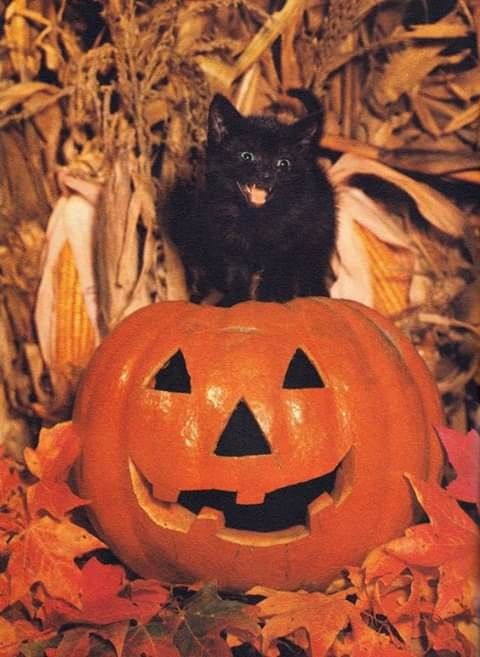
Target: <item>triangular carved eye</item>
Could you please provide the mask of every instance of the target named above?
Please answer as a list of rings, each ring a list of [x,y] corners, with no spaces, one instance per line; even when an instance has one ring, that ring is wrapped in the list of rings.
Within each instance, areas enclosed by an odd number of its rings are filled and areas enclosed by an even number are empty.
[[[154,376],[153,385],[155,390],[180,393],[191,393],[191,387],[190,376],[188,372],[183,354],[179,349],[161,368]]]
[[[289,364],[283,384],[283,388],[290,389],[319,388],[326,387],[316,369],[306,355],[301,349],[297,349]]]

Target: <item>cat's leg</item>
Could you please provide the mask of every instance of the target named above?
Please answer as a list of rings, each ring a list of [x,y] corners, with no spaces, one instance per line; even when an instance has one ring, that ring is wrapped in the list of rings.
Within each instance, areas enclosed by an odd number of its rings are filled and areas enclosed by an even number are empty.
[[[264,268],[260,274],[259,280],[256,288],[255,299],[262,301],[276,301],[280,302],[287,301],[295,297],[295,268],[292,264],[289,258],[285,258]]]
[[[243,262],[229,262],[225,267],[223,272],[221,286],[218,288],[225,294],[217,305],[225,307],[231,306],[237,303],[251,299],[250,291],[252,274],[248,265]]]
[[[309,251],[302,249],[302,251],[290,253],[272,265],[263,270],[255,299],[263,301],[287,301],[295,297],[316,296],[329,296],[326,284],[326,277],[329,265],[323,261],[317,250]]]
[[[328,297],[329,293],[327,285],[327,281],[330,268],[329,261],[330,253],[325,251],[325,248],[320,244],[312,244],[309,249],[303,249],[298,259],[299,264],[295,271],[296,283],[296,296],[300,297],[311,296],[323,296]]]

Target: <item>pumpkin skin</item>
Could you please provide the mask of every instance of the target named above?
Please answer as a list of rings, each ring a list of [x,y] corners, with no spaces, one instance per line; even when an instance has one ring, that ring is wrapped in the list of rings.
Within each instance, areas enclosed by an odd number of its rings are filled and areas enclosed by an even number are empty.
[[[184,302],[163,302],[143,308],[125,319],[99,346],[84,377],[74,408],[72,429],[83,444],[77,474],[80,494],[90,500],[94,524],[111,549],[138,574],[168,583],[186,583],[214,578],[222,588],[242,591],[257,584],[286,589],[311,589],[328,583],[344,566],[359,564],[370,549],[398,535],[414,520],[415,504],[404,472],[426,480],[439,480],[443,457],[433,426],[443,420],[435,385],[414,348],[395,326],[374,311],[354,302],[321,298],[302,298],[283,304],[250,301],[227,308],[198,306]],[[269,525],[269,510],[278,515],[302,483],[311,488],[303,516],[273,522],[266,532],[242,512],[260,513]],[[321,381],[287,385],[286,374],[301,349]],[[251,444],[242,424],[230,433],[239,405],[259,438]],[[183,371],[183,381],[163,381],[175,362]],[[183,501],[197,499],[192,491],[210,491],[193,508]],[[228,509],[208,502],[216,496],[230,498]],[[276,498],[279,502],[265,507],[261,505]]]

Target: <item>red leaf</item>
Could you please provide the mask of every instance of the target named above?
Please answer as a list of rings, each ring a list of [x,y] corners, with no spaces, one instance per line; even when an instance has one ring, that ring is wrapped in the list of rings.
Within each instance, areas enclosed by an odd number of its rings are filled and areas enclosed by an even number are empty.
[[[7,573],[11,588],[11,603],[21,599],[35,583],[42,582],[50,596],[61,598],[75,605],[80,605],[80,588],[81,572],[73,560],[88,552],[104,547],[103,543],[85,530],[65,519],[60,522],[46,516],[32,522],[26,530],[13,539]]]
[[[60,600],[46,600],[45,607],[47,618],[58,625],[69,622],[79,622],[97,625],[106,625],[126,620],[135,620],[139,623],[146,623],[159,611],[161,607],[168,599],[168,592],[159,583],[147,580],[129,585],[126,580],[125,572],[122,566],[101,564],[96,558],[92,558],[86,563],[81,572],[80,585],[80,610]]]
[[[66,483],[52,481],[48,480],[38,482],[27,489],[27,503],[29,512],[33,516],[41,514],[42,511],[46,511],[56,519],[61,520],[66,513],[79,506],[87,504],[89,502],[74,494]]]
[[[467,558],[473,553],[477,554],[479,543],[479,532],[474,522],[462,511],[457,502],[448,495],[445,491],[435,484],[422,481],[408,476],[418,500],[430,518],[430,523],[417,525],[407,529],[404,537],[390,542],[385,546],[385,550],[409,564],[430,567],[440,566],[449,561],[461,558]]]
[[[465,434],[461,433],[446,427],[435,427],[446,450],[448,458],[456,473],[457,477],[448,485],[447,490],[451,495],[457,499],[464,501],[478,504],[480,500],[480,436],[474,429]]]
[[[169,601],[170,597],[169,593],[165,587],[155,580],[143,580],[139,579],[134,581],[129,584],[130,593],[130,597],[137,606],[141,607],[145,614],[144,618],[151,618],[154,614],[158,612],[158,607],[164,605]]]
[[[480,537],[478,529],[471,519],[463,512],[454,499],[438,486],[409,477],[418,499],[430,518],[430,523],[414,526],[406,530],[404,537],[390,542],[383,549],[408,563],[415,566],[439,568],[438,597],[434,612],[437,617],[445,618],[475,609],[478,572],[478,557],[480,545]]]
[[[38,446],[35,450],[27,447],[24,452],[25,460],[28,468],[38,479],[46,481],[65,481],[75,460],[79,453],[79,443],[73,431],[71,422],[63,422],[51,428],[43,428],[40,433]]]
[[[56,649],[47,651],[48,657],[88,657],[90,651],[91,641],[89,629],[84,628],[73,628],[63,634],[62,640]]]

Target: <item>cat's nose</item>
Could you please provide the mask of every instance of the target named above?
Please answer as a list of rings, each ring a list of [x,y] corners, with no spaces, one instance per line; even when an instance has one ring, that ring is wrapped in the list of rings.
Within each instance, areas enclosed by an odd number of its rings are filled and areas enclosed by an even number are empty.
[[[271,172],[263,172],[261,176],[262,181],[267,184],[271,183],[273,179],[273,176]]]

